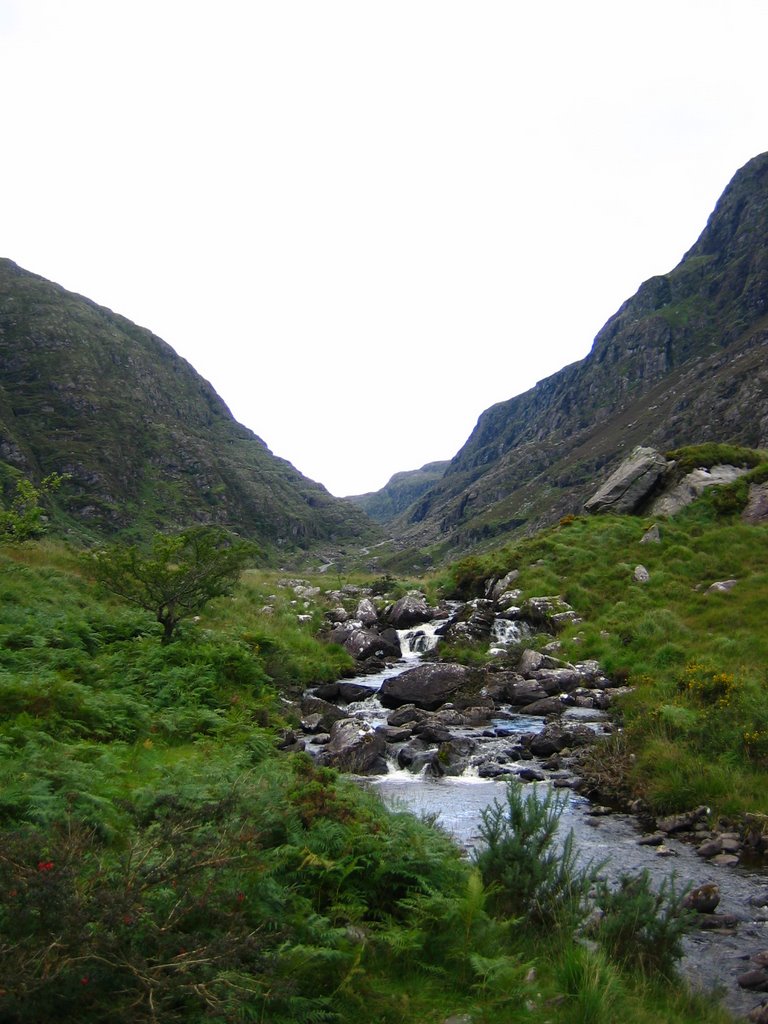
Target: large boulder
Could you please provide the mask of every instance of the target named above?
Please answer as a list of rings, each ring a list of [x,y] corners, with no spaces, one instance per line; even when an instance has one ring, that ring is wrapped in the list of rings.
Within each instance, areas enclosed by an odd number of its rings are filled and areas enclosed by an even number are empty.
[[[396,676],[385,679],[379,692],[379,699],[384,707],[395,708],[405,704],[413,704],[426,710],[435,710],[451,698],[454,694],[468,683],[472,672],[465,666],[454,664],[427,663]]]
[[[653,501],[649,511],[652,516],[672,516],[691,503],[702,494],[705,489],[714,485],[730,483],[750,470],[746,467],[738,467],[730,465],[715,465],[709,469],[699,468],[688,473]]]
[[[324,764],[358,774],[378,774],[386,771],[385,751],[386,743],[384,736],[379,734],[367,722],[354,718],[344,718],[334,723],[330,733],[330,740],[320,757]]]
[[[586,511],[593,513],[609,512],[630,514],[635,511],[638,507],[652,492],[666,472],[669,464],[666,458],[653,448],[637,446],[597,491],[585,504]]]
[[[748,523],[754,525],[768,521],[768,483],[751,483],[749,487],[747,505],[742,514],[742,519]]]
[[[400,658],[401,654],[400,646],[396,636],[387,636],[374,631],[363,629],[355,629],[347,633],[341,641],[344,647],[351,656],[357,660],[363,660],[372,656]]]
[[[425,595],[417,591],[411,591],[396,602],[388,611],[388,620],[395,629],[405,629],[414,625],[429,621],[433,614],[427,602]]]

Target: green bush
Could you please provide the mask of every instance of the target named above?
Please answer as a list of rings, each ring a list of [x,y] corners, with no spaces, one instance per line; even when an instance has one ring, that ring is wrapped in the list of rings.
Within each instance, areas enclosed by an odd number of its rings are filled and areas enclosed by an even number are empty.
[[[505,804],[496,800],[482,812],[480,834],[484,844],[474,855],[485,884],[493,890],[493,904],[497,912],[509,917],[527,917],[539,923],[576,920],[582,912],[586,894],[597,871],[597,866],[578,867],[571,831],[558,845],[557,838],[559,821],[567,798],[549,787],[542,798],[534,789],[523,796],[524,785],[511,779],[507,784]]]
[[[610,958],[622,967],[641,971],[647,974],[656,973],[668,978],[672,978],[677,963],[683,954],[682,939],[691,926],[693,915],[684,909],[683,902],[687,890],[676,889],[674,876],[664,880],[656,892],[652,887],[649,873],[647,869],[634,876],[622,875],[617,886],[612,889],[604,879],[597,882],[596,903],[603,914],[594,932],[597,940]]]

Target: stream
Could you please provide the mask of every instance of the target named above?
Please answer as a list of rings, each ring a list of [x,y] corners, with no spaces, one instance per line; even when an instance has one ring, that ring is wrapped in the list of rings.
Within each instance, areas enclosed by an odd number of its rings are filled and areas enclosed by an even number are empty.
[[[636,818],[622,813],[598,814],[588,800],[567,787],[570,773],[546,768],[540,759],[520,761],[507,767],[514,772],[534,767],[544,781],[531,783],[537,787],[557,785],[565,803],[560,821],[561,837],[572,829],[581,860],[606,863],[601,874],[615,882],[621,874],[634,874],[647,867],[656,889],[664,878],[674,874],[675,888],[696,887],[708,882],[717,883],[722,897],[716,913],[736,916],[738,927],[694,931],[685,938],[685,954],[679,968],[692,987],[707,991],[716,990],[731,1013],[741,1017],[760,1002],[762,993],[740,989],[735,980],[753,966],[748,958],[768,948],[768,871],[767,867],[721,866],[708,863],[695,854],[694,846],[665,837],[663,856],[652,846],[638,844],[643,832]],[[481,812],[494,800],[505,801],[506,784],[502,778],[482,778],[471,762],[461,775],[434,776],[427,767],[418,772],[397,767],[397,744],[392,744],[387,773],[360,777],[360,782],[377,790],[388,805],[407,809],[418,816],[436,817],[439,823],[468,854],[479,844]],[[363,719],[375,727],[385,725],[391,712],[382,706],[376,694],[383,681],[416,666],[425,651],[436,645],[438,621],[399,632],[404,656],[399,662],[379,673],[348,680],[371,689],[371,696],[345,706],[349,716]],[[453,736],[471,738],[487,757],[496,747],[500,750],[521,735],[542,730],[545,721],[502,706],[498,718],[482,726],[451,728]],[[564,713],[601,732],[607,717],[604,712],[572,708]],[[520,637],[509,634],[508,622],[495,633],[493,643],[501,646]],[[316,754],[320,751],[308,736],[307,751]]]

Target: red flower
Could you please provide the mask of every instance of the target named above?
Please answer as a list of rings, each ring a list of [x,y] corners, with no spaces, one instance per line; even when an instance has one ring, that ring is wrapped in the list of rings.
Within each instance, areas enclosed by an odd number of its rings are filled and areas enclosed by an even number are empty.
[[[80,984],[84,986],[89,984],[89,978],[86,974],[80,978]]]
[[[55,865],[53,861],[49,860],[42,860],[38,862],[37,869],[39,872],[44,873],[53,870]]]

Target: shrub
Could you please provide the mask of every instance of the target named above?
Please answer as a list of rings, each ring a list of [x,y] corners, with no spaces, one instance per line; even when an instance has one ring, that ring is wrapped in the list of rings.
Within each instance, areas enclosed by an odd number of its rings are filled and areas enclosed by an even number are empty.
[[[647,974],[658,973],[668,978],[674,975],[676,962],[683,956],[682,938],[691,925],[693,915],[682,907],[687,889],[677,890],[673,876],[663,881],[657,892],[652,889],[649,871],[645,869],[636,876],[622,875],[616,888],[611,889],[607,882],[602,880],[598,883],[596,901],[603,915],[596,928],[596,938],[611,959],[622,967],[637,969]]]
[[[523,796],[523,784],[513,780],[507,783],[506,803],[496,801],[482,812],[480,834],[485,844],[474,857],[486,885],[495,887],[494,902],[496,911],[508,916],[525,916],[540,923],[579,918],[587,892],[598,867],[577,868],[573,842],[573,832],[569,832],[561,844],[556,843],[559,821],[567,799],[550,788],[542,798],[534,790]]]

